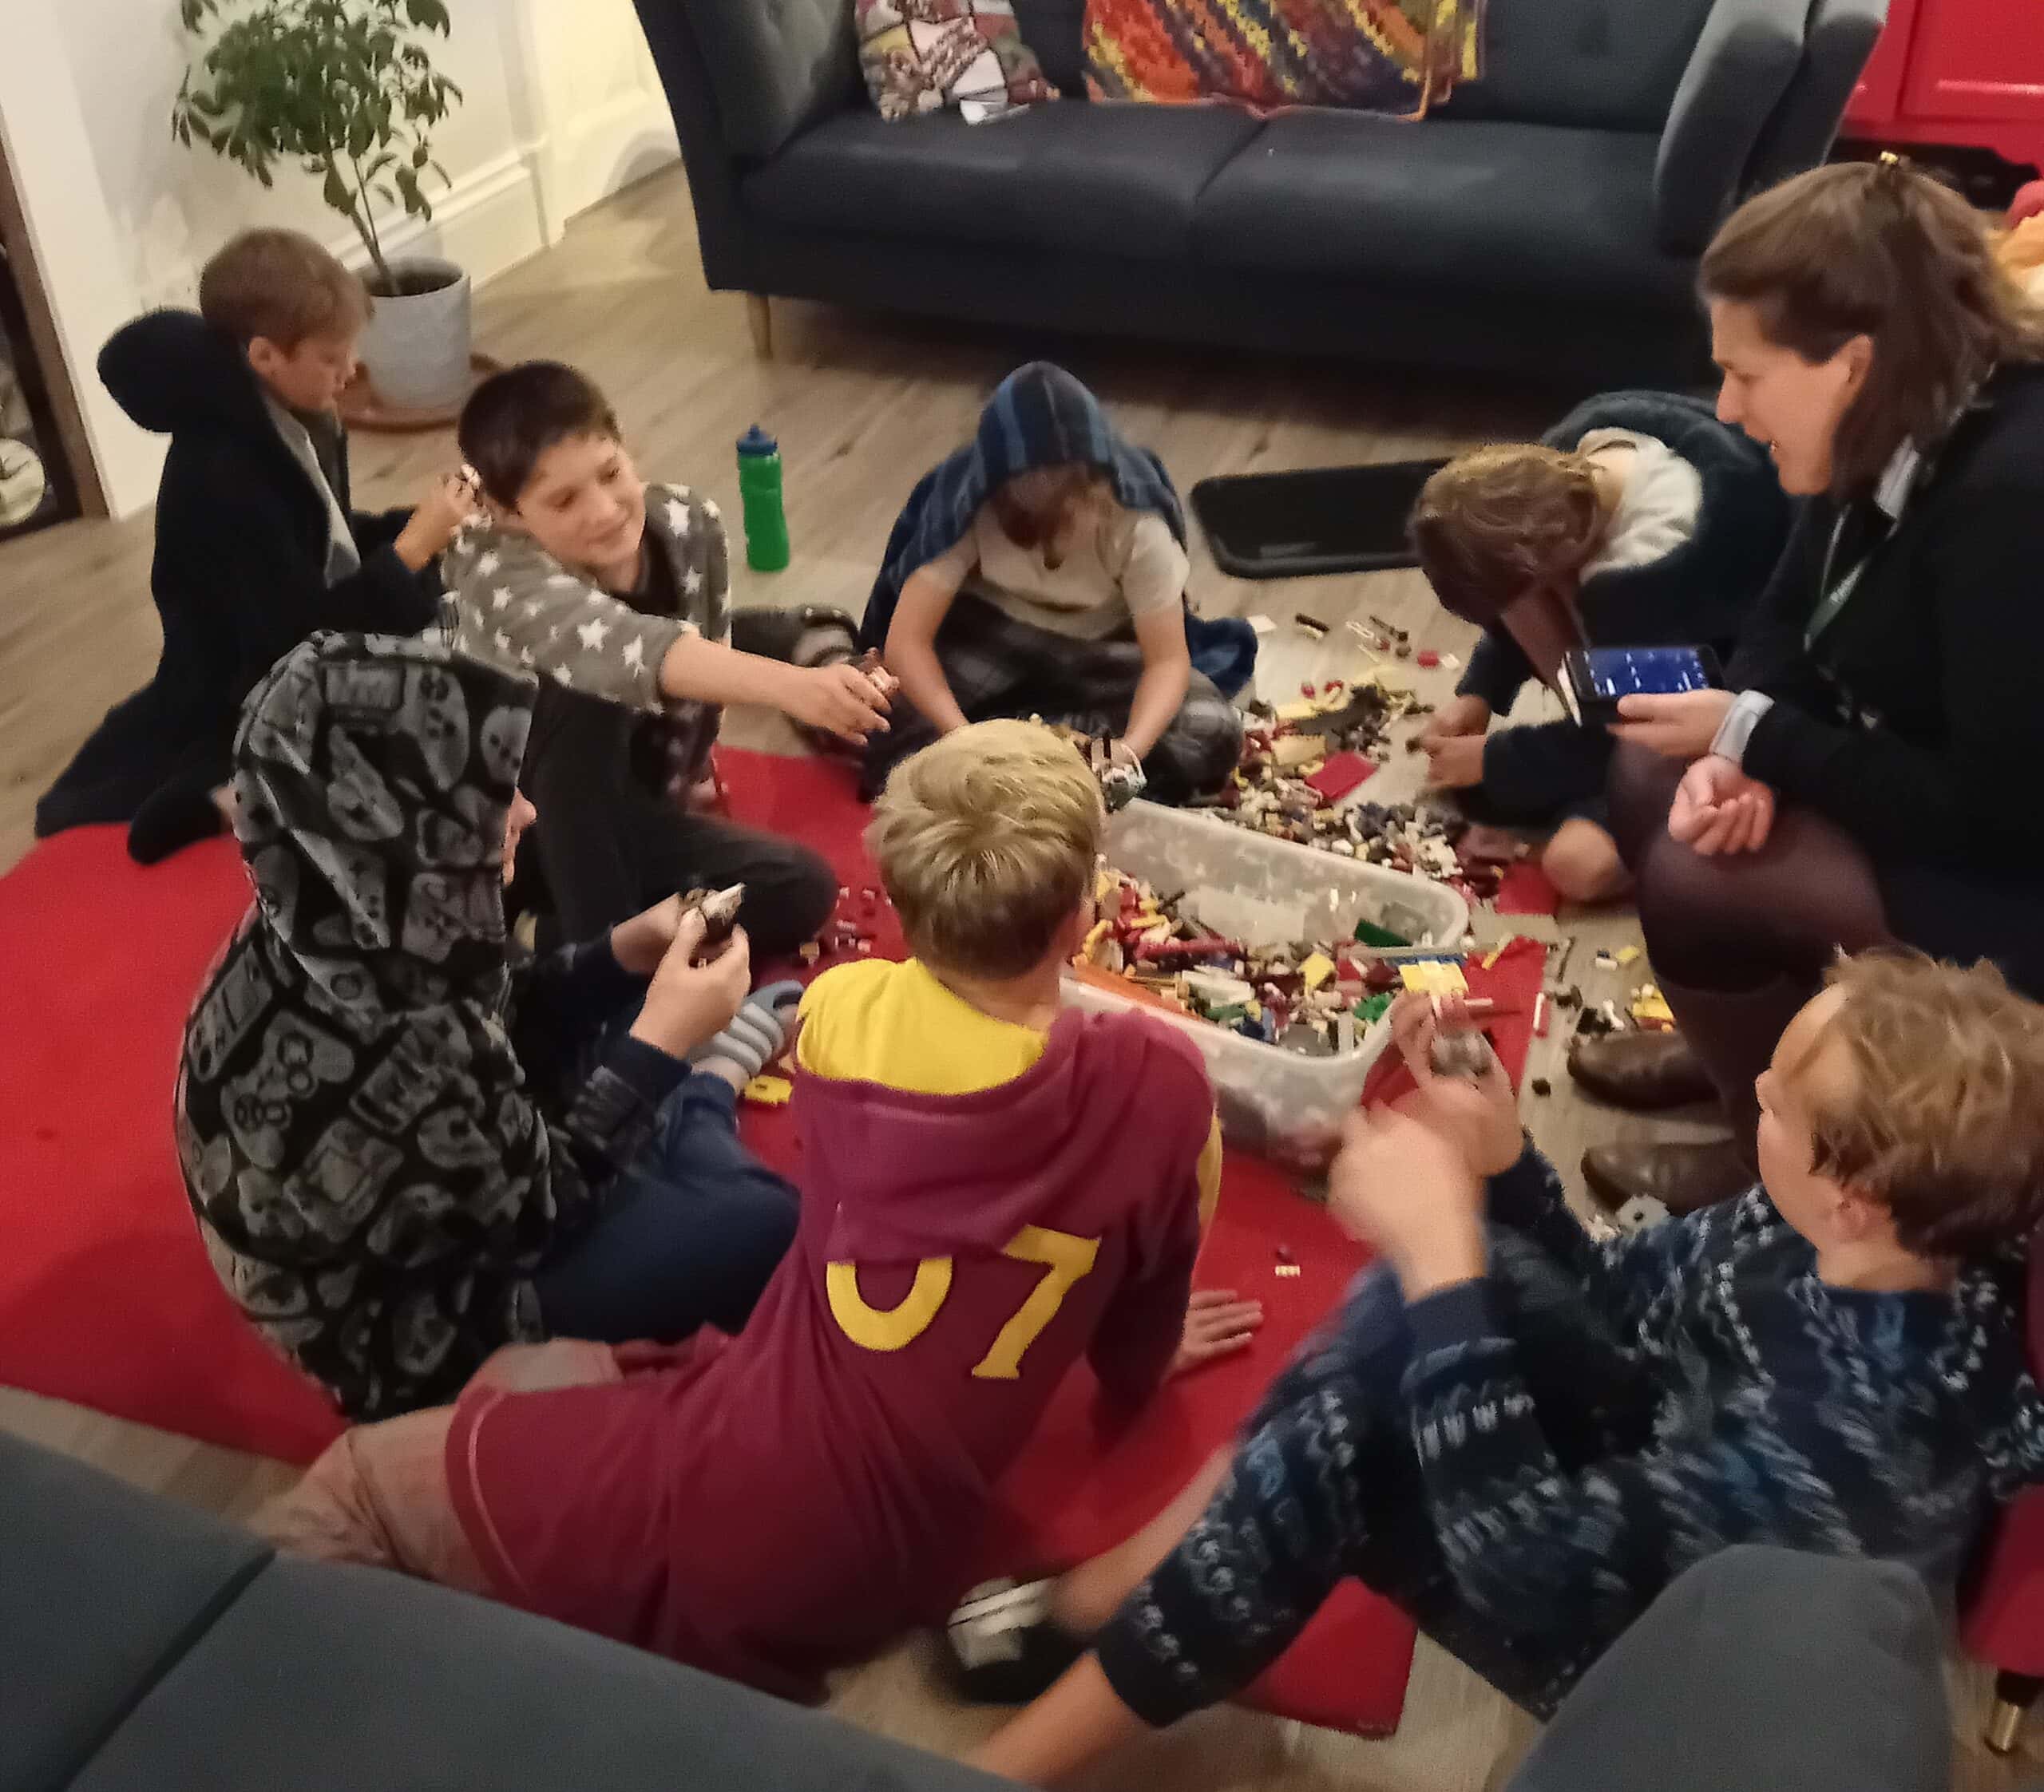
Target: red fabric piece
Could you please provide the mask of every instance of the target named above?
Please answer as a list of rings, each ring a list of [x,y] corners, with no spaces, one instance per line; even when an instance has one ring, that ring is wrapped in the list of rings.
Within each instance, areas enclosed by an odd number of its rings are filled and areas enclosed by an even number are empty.
[[[1507,868],[1492,904],[1495,912],[1501,915],[1555,915],[1560,906],[1560,896],[1535,860],[1527,858]]]
[[[1343,751],[1327,759],[1320,769],[1303,781],[1329,803],[1337,802],[1373,775],[1378,769],[1375,762],[1353,751]]]
[[[172,1144],[172,1094],[183,1028],[191,1002],[251,897],[232,843],[212,840],[145,869],[129,860],[121,827],[76,829],[40,844],[0,882],[0,940],[6,940],[7,1023],[0,1034],[0,1382],[213,1442],[303,1463],[339,1432],[339,1420],[322,1392],[276,1354],[236,1311],[208,1262],[184,1189]]]
[[[972,1581],[972,1545],[999,1480],[1081,1356],[1133,1400],[1151,1394],[1176,1347],[1198,1249],[1197,1170],[1212,1111],[1204,1067],[1183,1033],[1147,1016],[1066,1013],[1032,1069],[993,1090],[936,1098],[804,1075],[793,1106],[807,1164],[802,1228],[740,1335],[700,1337],[668,1367],[612,1383],[517,1395],[477,1384],[463,1395],[446,1448],[450,1481],[468,1534],[499,1593],[530,1608],[790,1699],[819,1697],[828,1667],[873,1653],[914,1625],[938,1623]],[[931,1289],[929,1303],[906,1329],[884,1319]],[[1059,1281],[1052,1265],[1083,1240],[1091,1260]],[[856,1293],[826,1287],[828,1266],[849,1264]],[[847,1333],[862,1322],[887,1332],[862,1347]],[[1027,1307],[1048,1288],[1054,1305],[1028,1320]],[[576,1474],[549,1477],[542,1466],[570,1459]]]

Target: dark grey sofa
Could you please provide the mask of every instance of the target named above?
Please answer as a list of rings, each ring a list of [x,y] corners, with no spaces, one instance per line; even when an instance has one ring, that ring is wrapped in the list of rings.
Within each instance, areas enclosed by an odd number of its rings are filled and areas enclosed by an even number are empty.
[[[712,287],[1018,325],[1357,355],[1396,363],[1566,372],[1608,383],[1698,372],[1701,338],[1692,288],[1695,255],[1743,192],[1822,159],[1886,13],[1886,0],[1489,0],[1489,74],[1421,125],[1311,109],[1259,121],[1236,109],[1095,105],[1083,101],[1082,0],[1015,0],[1024,35],[1068,99],[977,128],[949,114],[885,125],[868,103],[856,62],[850,0],[636,0],[680,134],[706,277]]]
[[[137,1492],[90,1469],[0,1434],[0,1792],[995,1792],[1001,1782],[810,1712],[576,1631],[383,1572],[280,1560],[252,1535]]]

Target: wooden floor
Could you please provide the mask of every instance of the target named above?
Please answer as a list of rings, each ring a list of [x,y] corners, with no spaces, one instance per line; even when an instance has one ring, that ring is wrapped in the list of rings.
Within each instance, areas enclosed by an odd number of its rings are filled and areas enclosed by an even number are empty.
[[[916,477],[966,436],[991,385],[1014,364],[1040,354],[1063,361],[1103,397],[1128,434],[1161,452],[1182,490],[1210,473],[1428,456],[1481,437],[1534,434],[1563,406],[1557,394],[1188,349],[1012,336],[777,303],[775,360],[753,357],[741,299],[703,290],[683,184],[673,172],[652,180],[575,222],[564,241],[477,295],[479,340],[501,359],[557,357],[588,370],[613,398],[644,473],[703,486],[737,516],[734,442],[755,421],[778,436],[784,459],[794,565],[770,579],[738,572],[741,601],[834,603],[859,611],[893,517]],[[159,639],[146,591],[152,528],[146,515],[120,524],[79,522],[0,547],[0,869],[27,850],[33,803],[102,712],[149,675]],[[1091,1785],[1168,1784],[1184,1792],[1474,1792],[1499,1783],[1531,1741],[1535,1727],[1455,1663],[1422,1641],[1398,1735],[1372,1743],[1228,1709],[1207,1714],[1111,1764]],[[238,1517],[289,1480],[282,1466],[2,1389],[0,1423],[175,1498]],[[1193,595],[1208,613],[1265,613],[1279,619],[1259,681],[1273,694],[1341,667],[1289,620],[1301,608],[1334,623],[1367,612],[1412,629],[1420,645],[1466,653],[1469,631],[1436,611],[1415,573],[1250,585],[1226,578],[1195,549]],[[920,1640],[841,1679],[833,1703],[851,1721],[945,1751],[968,1748],[994,1721],[938,1691]],[[1559,1028],[1535,1047],[1527,1077],[1552,1078],[1551,1098],[1526,1097],[1527,1118],[1542,1145],[1571,1173],[1583,1149],[1632,1124],[1569,1093]],[[356,437],[352,451],[358,502],[401,503],[454,458],[450,437]],[[1594,999],[1621,995],[1644,971],[1597,972],[1595,948],[1638,940],[1636,924],[1622,912],[1532,924],[1479,921],[1486,938],[1518,928],[1577,939],[1569,977]],[[2022,1776],[1978,1746],[1985,1685],[1977,1670],[1954,1668],[1955,1783],[1971,1792],[2003,1792]],[[778,718],[735,718],[730,735],[744,744],[794,750]],[[1398,755],[1371,789],[1386,800],[1409,793],[1418,762]],[[1452,671],[1420,676],[1444,695]]]

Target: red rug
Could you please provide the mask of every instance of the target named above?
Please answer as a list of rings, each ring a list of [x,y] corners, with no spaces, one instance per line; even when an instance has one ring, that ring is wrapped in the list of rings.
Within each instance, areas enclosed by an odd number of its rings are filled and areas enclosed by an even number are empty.
[[[117,829],[90,829],[43,842],[0,882],[0,938],[9,942],[9,1025],[0,1031],[0,1382],[231,1447],[295,1462],[307,1462],[339,1430],[325,1398],[263,1343],[231,1307],[200,1245],[176,1165],[169,1119],[179,1038],[191,999],[248,898],[232,846],[212,842],[145,871],[131,864]],[[1171,1387],[1135,1424],[1115,1436],[1096,1430],[1086,1375],[1076,1373],[1008,1484],[1003,1565],[1032,1568],[1068,1562],[1118,1539],[1151,1516],[1230,1432],[1299,1339],[1333,1303],[1365,1256],[1269,1166],[1238,1154],[1230,1160],[1218,1217],[1202,1257],[1200,1281],[1262,1299],[1269,1317],[1254,1350]],[[1252,1696],[1266,1708],[1332,1727],[1379,1735],[1396,1727],[1409,1665],[1412,1632],[1396,1612],[1353,1587],[1336,1599]],[[750,824],[806,839],[834,862],[850,892],[842,912],[870,933],[876,953],[896,956],[902,948],[890,910],[863,895],[876,884],[860,840],[866,819],[848,772],[832,764],[727,751],[721,755],[735,813]],[[1488,971],[1472,964],[1472,988],[1515,1009],[1492,1032],[1514,1076],[1523,1068],[1542,955],[1521,947]],[[796,1170],[786,1114],[751,1110],[747,1133],[769,1160]],[[1281,1244],[1301,1268],[1298,1278],[1274,1276]]]

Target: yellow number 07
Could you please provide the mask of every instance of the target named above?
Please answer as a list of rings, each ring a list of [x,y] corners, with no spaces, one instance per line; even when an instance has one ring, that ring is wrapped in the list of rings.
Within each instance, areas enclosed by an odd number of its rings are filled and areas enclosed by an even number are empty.
[[[1100,1241],[1025,1224],[1003,1249],[1004,1256],[1044,1266],[1048,1272],[1000,1331],[972,1375],[980,1379],[1017,1379],[1023,1355],[1053,1319],[1069,1292],[1094,1266]],[[833,1317],[848,1337],[863,1349],[886,1352],[905,1347],[931,1325],[949,1294],[953,1266],[949,1256],[921,1259],[908,1293],[893,1308],[880,1309],[866,1303],[859,1290],[856,1264],[835,1261],[826,1265],[826,1290]]]

